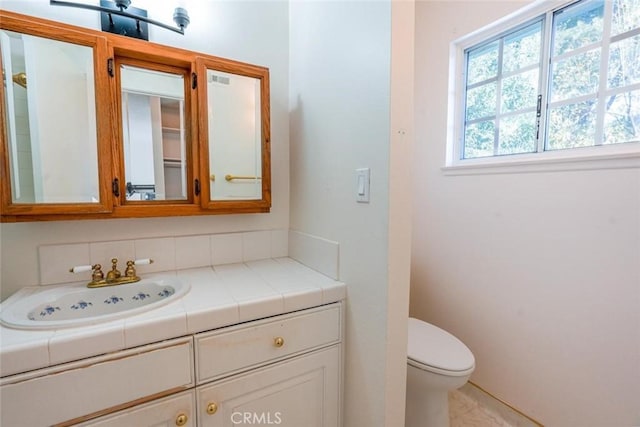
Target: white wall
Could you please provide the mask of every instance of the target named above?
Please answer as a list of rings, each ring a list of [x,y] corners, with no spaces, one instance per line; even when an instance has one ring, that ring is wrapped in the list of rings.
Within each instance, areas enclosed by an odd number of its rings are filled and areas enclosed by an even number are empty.
[[[476,356],[477,366],[472,381],[548,426],[640,426],[640,171],[636,169],[614,169],[493,175],[445,176],[441,169],[445,156],[447,88],[449,42],[523,6],[524,2],[470,1],[444,2],[419,1],[416,8],[416,151],[414,167],[416,188],[412,266],[411,314],[449,330],[465,342]]]
[[[406,358],[406,318],[408,313],[409,209],[407,159],[412,137],[412,30],[402,32],[413,23],[413,3],[381,1],[355,2],[291,2],[290,54],[291,70],[291,229],[340,242],[339,277],[348,284],[346,355],[345,426],[403,426]],[[356,203],[355,169],[364,167],[371,169],[371,201],[367,204]],[[392,16],[405,19],[392,25]],[[391,202],[398,208],[390,211]],[[407,51],[398,51],[404,45]],[[391,85],[392,74],[396,83]],[[392,255],[389,248],[397,249]]]
[[[222,215],[200,217],[70,221],[12,224],[4,223],[0,225],[1,261],[0,290],[3,299],[21,287],[38,283],[37,247],[42,244],[109,240],[269,229],[288,228],[289,220],[288,52],[288,4],[283,1],[268,1],[212,2],[204,0],[184,0],[191,17],[191,23],[184,36],[150,26],[151,41],[265,66],[270,69],[272,154],[272,208],[270,214]],[[1,0],[3,9],[77,25],[99,29],[99,15],[95,12],[66,7],[50,6],[48,0],[13,1]],[[158,2],[151,0],[135,0],[135,6],[146,8],[152,18],[172,23],[173,2]]]

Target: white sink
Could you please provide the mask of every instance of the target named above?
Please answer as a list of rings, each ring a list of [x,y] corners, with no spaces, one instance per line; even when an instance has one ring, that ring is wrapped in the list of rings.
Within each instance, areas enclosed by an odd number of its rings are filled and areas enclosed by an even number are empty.
[[[65,328],[100,323],[144,312],[160,307],[185,295],[190,289],[190,285],[173,276],[160,278],[144,279],[135,283],[91,289],[83,285],[62,286],[29,294],[22,297],[16,294],[17,300],[0,311],[0,322],[9,328],[40,330]]]

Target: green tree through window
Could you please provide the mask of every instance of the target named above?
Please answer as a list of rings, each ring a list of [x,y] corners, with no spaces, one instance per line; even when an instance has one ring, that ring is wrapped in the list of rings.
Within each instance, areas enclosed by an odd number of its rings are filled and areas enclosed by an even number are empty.
[[[640,141],[640,0],[583,0],[550,12],[489,40],[466,49],[465,86],[461,158],[465,159],[635,142]]]

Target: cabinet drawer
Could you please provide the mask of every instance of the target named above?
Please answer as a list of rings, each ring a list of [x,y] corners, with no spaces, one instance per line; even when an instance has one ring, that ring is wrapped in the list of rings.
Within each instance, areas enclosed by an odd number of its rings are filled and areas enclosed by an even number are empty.
[[[178,426],[191,427],[196,426],[195,405],[195,393],[193,390],[181,393],[157,400],[95,419],[86,423],[82,423],[77,427],[101,427],[146,426]]]
[[[13,426],[48,426],[66,422],[70,420],[80,420],[86,416],[105,413],[127,403],[185,389],[193,385],[193,346],[191,338],[184,338],[121,352],[117,354],[93,358],[44,370],[40,376],[30,373],[25,379],[3,385],[0,389],[0,398],[2,406],[0,425]]]
[[[199,384],[298,353],[341,341],[340,303],[327,306],[249,323],[234,328],[200,334],[196,336],[196,352],[197,368],[196,379]]]

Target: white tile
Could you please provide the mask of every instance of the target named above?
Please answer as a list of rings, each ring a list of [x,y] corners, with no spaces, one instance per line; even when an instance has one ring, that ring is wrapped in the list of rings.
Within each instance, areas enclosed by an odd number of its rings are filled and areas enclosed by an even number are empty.
[[[271,230],[271,258],[285,257],[288,256],[288,230],[284,229],[280,229],[276,230]]]
[[[222,282],[211,268],[202,268],[200,269],[182,270],[178,272],[178,277],[183,280],[198,283],[198,287],[197,292],[189,292],[181,299],[185,310],[216,307],[227,305],[235,305],[236,301]]]
[[[215,266],[214,269],[217,275],[234,299],[239,302],[247,300],[252,300],[264,297],[271,297],[275,295],[281,296],[277,292],[262,279],[259,275],[244,264],[231,264],[227,265]]]
[[[292,311],[315,306],[323,304],[323,291],[321,287],[313,284],[301,279],[299,275],[293,274],[285,265],[273,259],[263,260],[249,262],[246,264],[273,288],[277,292],[282,294],[284,299],[284,311]]]
[[[90,260],[91,264],[101,264],[104,273],[111,269],[111,259],[114,258],[118,259],[118,269],[123,273],[126,266],[126,261],[135,259],[135,249],[133,240],[127,240],[125,241],[120,241],[102,242],[90,243],[89,247],[90,251]]]
[[[320,288],[291,271],[276,260],[272,259],[262,260],[248,262],[245,264],[273,288],[279,291],[293,290],[309,288]]]
[[[336,280],[310,268],[291,258],[285,258],[278,258],[274,260],[286,268],[287,273],[301,282],[313,284],[317,286],[327,286],[336,283]]]
[[[316,306],[323,304],[323,294],[321,289],[315,288],[304,288],[306,289],[294,290],[290,290],[282,291],[284,306],[284,312],[294,311]]]
[[[126,348],[128,348],[182,336],[187,334],[187,329],[186,314],[180,301],[176,301],[164,307],[159,308],[147,313],[125,319],[124,330],[125,342]]]
[[[75,274],[68,271],[75,266],[86,265],[90,265],[90,252],[88,243],[80,243],[76,244],[54,245],[45,245],[39,247],[40,284],[44,285],[62,283],[82,281],[86,277],[89,281],[92,275],[88,272]]]
[[[154,263],[146,265],[137,265],[136,269],[139,275],[152,272],[175,270],[176,255],[175,244],[175,240],[172,236],[165,238],[159,238],[135,240],[135,259],[152,259]]]
[[[243,242],[243,261],[248,261],[271,258],[271,231],[253,231],[251,232],[246,232],[242,234]]]
[[[195,333],[238,323],[239,319],[237,302],[223,284],[212,268],[200,268],[196,269],[182,270],[178,272],[178,278],[197,284],[198,288],[197,292],[189,293],[182,298],[182,303],[187,313],[187,329],[189,333]]]
[[[125,345],[124,334],[124,321],[115,321],[99,326],[88,327],[58,330],[49,342],[49,348],[50,360],[52,365],[71,361],[83,358],[109,353],[123,349]]]
[[[199,236],[194,236],[176,237],[175,240],[176,262],[176,269],[186,269],[207,266],[211,265],[211,254],[210,235],[201,235]]]
[[[215,269],[217,275],[233,297],[238,303],[239,317],[241,321],[251,320],[282,313],[284,312],[284,301],[282,295],[261,278],[257,273],[245,264],[233,264],[229,265],[216,266]]]
[[[269,296],[270,288],[276,293],[283,295],[285,308],[286,311],[344,300],[346,296],[346,285],[321,274],[289,258],[280,258],[264,260],[252,261],[245,264],[260,280],[253,278],[251,274],[242,269],[242,264],[227,267],[228,271],[220,271],[220,277],[226,278],[231,292],[239,302],[252,299],[252,295]],[[260,285],[260,281],[266,282],[268,288]]]
[[[346,285],[341,282],[335,282],[335,283],[322,286],[323,304],[340,301],[346,299]]]
[[[222,305],[218,307],[203,307],[190,309],[187,316],[187,327],[188,333],[195,333],[207,331],[213,329],[236,324],[240,322],[239,312],[237,303]]]
[[[243,261],[243,244],[242,233],[231,233],[227,234],[216,234],[210,236],[211,246],[211,265],[217,265],[238,263]]]
[[[185,280],[192,281],[209,283],[219,281],[212,267],[206,266],[208,267],[202,267],[186,269],[179,269],[176,273],[179,277]]]
[[[315,270],[333,279],[338,280],[339,276],[339,243],[293,230],[289,231],[289,256],[294,259]]]
[[[248,321],[284,313],[284,304],[283,297],[278,294],[268,297],[262,297],[254,299],[247,299],[239,302],[238,305],[240,321]]]
[[[52,331],[30,331],[16,330],[0,327],[0,342],[2,348],[0,352],[0,375],[3,376],[14,374],[44,367],[49,366],[49,358],[48,343],[50,338],[55,333]]]
[[[286,284],[293,286],[300,284],[300,280],[289,272],[287,268],[280,263],[273,259],[266,259],[262,260],[257,260],[244,263],[253,271],[257,274],[270,285],[277,284],[281,285]]]
[[[298,287],[303,286],[311,286],[321,289],[322,295],[322,304],[325,304],[342,300],[346,298],[346,284],[332,279],[299,263],[291,258],[279,258],[274,261],[283,267],[289,277],[290,283],[297,283]],[[284,282],[280,282],[278,289],[285,291]],[[274,287],[277,286],[270,282]]]

